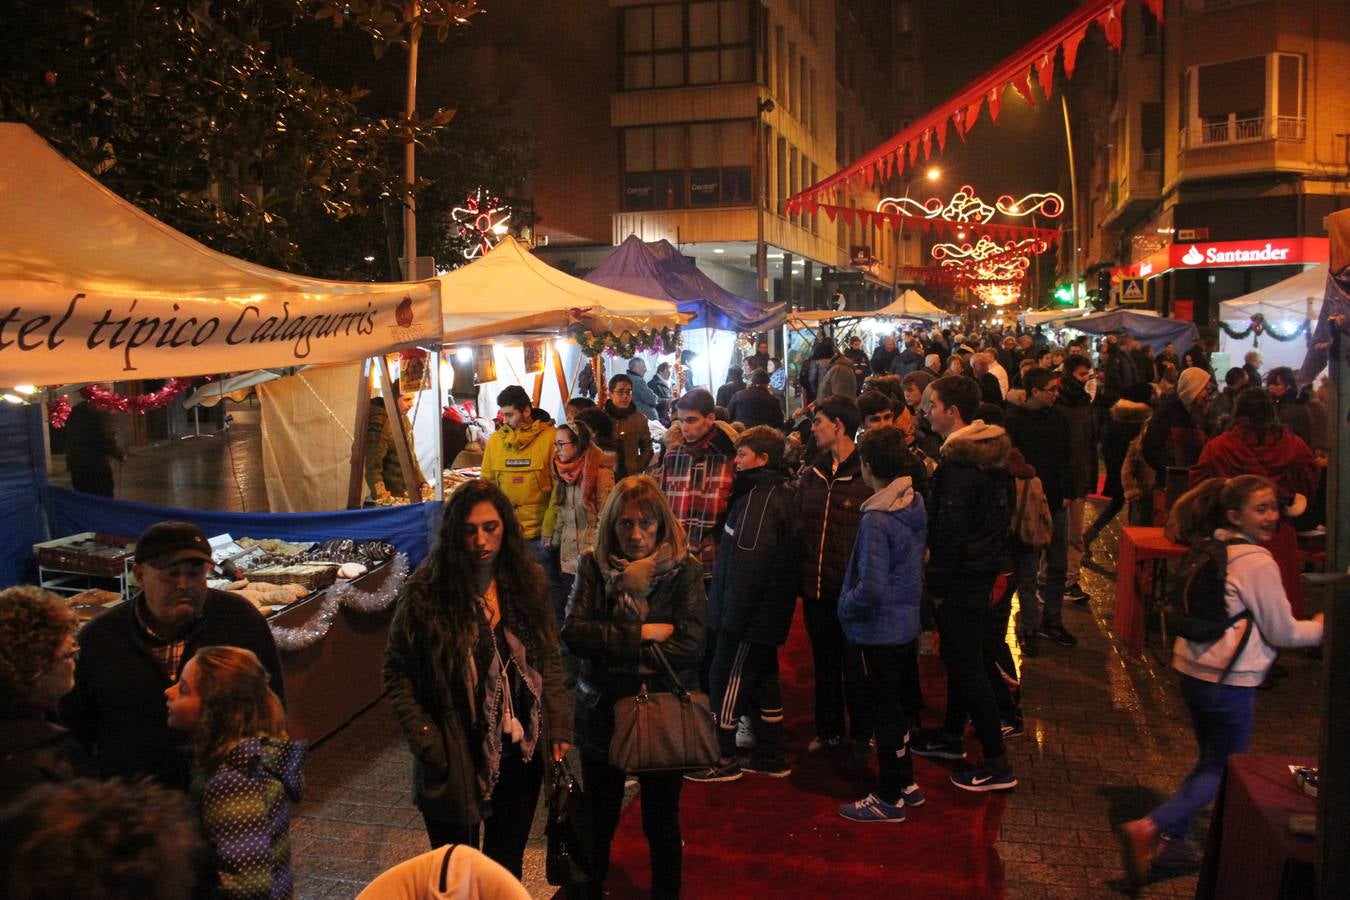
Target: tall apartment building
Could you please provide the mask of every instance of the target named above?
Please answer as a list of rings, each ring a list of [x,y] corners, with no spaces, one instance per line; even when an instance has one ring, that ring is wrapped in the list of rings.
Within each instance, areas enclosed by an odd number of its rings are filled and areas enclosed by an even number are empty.
[[[1092,145],[1079,159],[1090,161],[1080,181],[1084,271],[1109,267],[1117,278],[1143,277],[1147,306],[1173,316],[1194,319],[1202,328],[1215,322],[1218,302],[1270,285],[1327,258],[1326,215],[1350,205],[1350,51],[1350,5],[1338,0],[1167,0],[1165,27],[1159,28],[1140,4],[1126,4],[1124,53],[1110,55],[1104,87],[1110,111],[1094,128]]]
[[[879,301],[892,282],[896,246],[881,233],[823,215],[785,215],[785,199],[889,136],[917,111],[919,82],[917,0],[564,0],[544,5],[514,0],[499,0],[474,22],[473,46],[458,61],[464,76],[483,82],[481,89],[510,108],[535,137],[538,173],[529,187],[538,221],[535,233],[539,255],[573,271],[586,272],[629,235],[668,240],[729,289],[749,298],[757,294],[757,246],[766,246],[766,298],[811,307],[839,289],[856,301]],[[908,264],[918,263],[918,241],[906,242]]]

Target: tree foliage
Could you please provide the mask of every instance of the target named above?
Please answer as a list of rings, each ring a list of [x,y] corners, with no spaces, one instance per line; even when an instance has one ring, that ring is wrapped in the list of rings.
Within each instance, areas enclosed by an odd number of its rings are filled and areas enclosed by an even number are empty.
[[[474,157],[504,161],[492,174],[507,186],[523,180],[525,154],[501,153],[479,144],[474,129],[453,127],[453,112],[442,108],[409,122],[401,113],[402,68],[386,63],[363,67],[342,64],[360,56],[373,60],[371,47],[315,21],[316,4],[293,0],[10,0],[11,13],[0,35],[0,119],[25,122],[103,184],[165,222],[220,251],[278,268],[334,277],[391,278],[388,254],[382,251],[403,194],[402,147],[412,137],[441,163],[419,181],[421,217],[432,221],[449,215],[433,201],[438,180],[458,181],[457,172],[479,169]],[[370,2],[356,5],[385,8],[400,4]],[[383,49],[399,45],[392,31]]]

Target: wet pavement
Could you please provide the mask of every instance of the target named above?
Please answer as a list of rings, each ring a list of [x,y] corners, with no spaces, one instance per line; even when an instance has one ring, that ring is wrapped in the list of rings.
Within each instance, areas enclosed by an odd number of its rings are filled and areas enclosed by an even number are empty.
[[[1008,898],[1091,898],[1125,894],[1111,825],[1143,815],[1176,788],[1195,759],[1195,744],[1161,638],[1151,632],[1143,660],[1128,659],[1113,635],[1116,523],[1098,540],[1095,562],[1084,569],[1083,585],[1094,599],[1086,606],[1065,603],[1064,621],[1081,641],[1074,649],[1043,642],[1039,658],[1025,661],[1022,677],[1026,734],[1007,743],[1020,786],[1010,794],[997,847],[1004,864]],[[313,750],[306,770],[307,793],[293,820],[297,897],[350,897],[383,869],[428,849],[420,817],[410,801],[411,760],[389,705],[382,700]],[[226,435],[169,442],[133,450],[121,472],[118,497],[168,505],[235,510],[265,510],[256,412],[240,409]],[[1254,751],[1316,755],[1320,664],[1313,655],[1291,651],[1280,658],[1284,676],[1258,695]],[[554,894],[543,878],[542,824],[538,819],[527,855],[524,882],[535,898]],[[1194,872],[1154,881],[1139,894],[1145,897],[1190,897],[1195,892]],[[1197,823],[1194,838],[1201,842],[1209,823],[1207,813]],[[51,480],[64,483],[59,457]]]

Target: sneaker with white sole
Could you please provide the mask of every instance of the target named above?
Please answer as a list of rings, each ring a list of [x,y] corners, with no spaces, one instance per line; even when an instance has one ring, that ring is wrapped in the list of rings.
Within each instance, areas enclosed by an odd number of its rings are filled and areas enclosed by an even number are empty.
[[[739,761],[733,759],[728,761],[723,761],[714,767],[684,774],[684,779],[692,782],[713,783],[734,781],[742,778],[743,771]]]
[[[786,759],[782,757],[774,758],[759,758],[753,757],[741,765],[742,772],[757,774],[773,778],[785,778],[791,775],[792,771]]]
[[[842,738],[838,736],[825,738],[817,737],[812,739],[807,746],[807,753],[815,753],[836,748],[841,744]]]
[[[906,816],[903,802],[892,805],[883,801],[874,794],[871,794],[859,801],[842,805],[838,809],[839,816],[851,821],[866,823],[904,823]]]
[[[941,729],[927,729],[915,733],[909,744],[910,751],[917,755],[929,758],[956,760],[963,760],[966,755],[964,736],[956,738],[950,738],[944,735]]]
[[[951,782],[957,787],[968,791],[979,792],[1011,790],[1017,786],[1017,780],[1011,770],[996,772],[986,766],[981,766],[976,768],[953,773],[950,778]]]
[[[917,807],[923,805],[926,801],[926,797],[923,792],[915,782],[903,790],[901,800],[906,807]]]

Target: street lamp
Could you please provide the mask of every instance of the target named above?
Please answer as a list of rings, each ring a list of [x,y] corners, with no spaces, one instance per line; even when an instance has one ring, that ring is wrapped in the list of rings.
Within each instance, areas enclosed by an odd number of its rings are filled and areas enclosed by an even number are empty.
[[[759,196],[757,204],[757,238],[756,245],[757,291],[758,299],[761,304],[767,304],[767,259],[764,232],[765,205],[768,201],[768,145],[764,139],[763,114],[772,112],[776,109],[774,101],[770,98],[762,98],[758,104],[755,124],[756,134],[756,143],[759,149],[757,156],[760,168],[759,179]]]
[[[893,277],[891,295],[892,300],[894,300],[898,287],[899,272],[903,264],[902,245],[905,224],[905,220],[902,207],[898,228],[896,228],[895,249],[895,259],[893,265]],[[925,176],[929,182],[937,182],[941,177],[941,170],[934,165],[926,171]],[[908,199],[913,179],[911,177],[906,179],[903,199]]]

